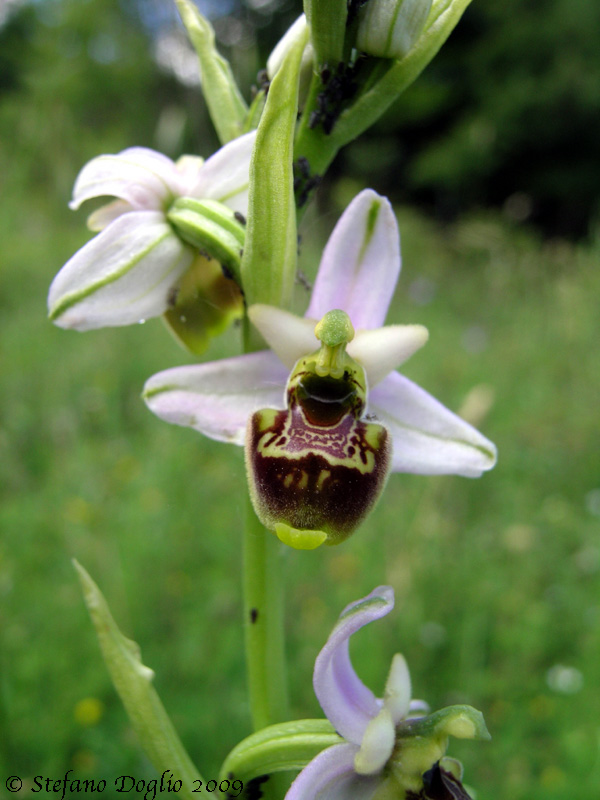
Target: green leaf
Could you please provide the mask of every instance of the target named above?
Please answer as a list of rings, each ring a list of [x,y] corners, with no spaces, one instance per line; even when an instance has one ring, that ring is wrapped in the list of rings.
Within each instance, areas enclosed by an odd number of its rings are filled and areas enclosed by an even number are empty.
[[[265,106],[258,127],[250,169],[248,220],[244,253],[241,267],[243,288],[248,305],[260,302],[282,307],[289,306],[295,277],[297,250],[296,215],[293,188],[293,143],[298,107],[298,89],[301,61],[308,34],[308,29],[290,50],[270,85]]]
[[[276,724],[263,729],[251,735],[238,744],[229,754],[222,765],[221,772],[222,777],[232,774],[246,782],[260,776],[276,772],[302,769],[317,755],[324,749],[344,741],[335,731],[329,720],[300,720]]]
[[[209,112],[222,145],[238,137],[242,134],[247,112],[247,107],[234,78],[228,61],[219,54],[215,46],[215,36],[214,31],[208,20],[201,15],[196,5],[190,0],[176,0],[178,10],[199,58],[202,88]]]
[[[141,662],[139,646],[120,632],[100,591],[84,568],[75,559],[73,563],[78,573],[87,607],[96,631],[102,652],[114,685],[124,705],[132,725],[146,754],[158,773],[169,771],[184,784],[178,797],[193,800],[194,781],[201,780],[201,776],[184,749],[160,700],[152,685],[154,672]]]

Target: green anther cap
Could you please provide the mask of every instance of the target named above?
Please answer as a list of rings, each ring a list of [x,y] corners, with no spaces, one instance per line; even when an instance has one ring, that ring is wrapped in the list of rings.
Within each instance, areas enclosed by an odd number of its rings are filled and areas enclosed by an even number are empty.
[[[347,344],[354,338],[355,332],[349,317],[345,311],[339,309],[335,309],[326,313],[315,328],[315,336],[325,345],[329,347],[336,347]]]
[[[354,330],[348,314],[341,310],[337,309],[326,313],[319,323],[315,326],[315,335],[323,343],[316,356],[314,369],[317,375],[322,377],[329,376],[335,379],[341,378],[347,368],[356,363],[345,353],[345,347],[354,337]]]

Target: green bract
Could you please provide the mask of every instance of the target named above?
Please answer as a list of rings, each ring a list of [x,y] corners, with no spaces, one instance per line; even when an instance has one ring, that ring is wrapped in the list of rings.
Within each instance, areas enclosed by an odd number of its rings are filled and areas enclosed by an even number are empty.
[[[304,0],[304,8],[307,20],[311,30],[311,39],[315,54],[316,69],[319,69],[326,65],[335,65],[341,61],[343,57],[347,15],[347,0]]]
[[[259,302],[285,307],[289,305],[296,271],[297,240],[296,225],[296,212],[293,190],[293,144],[298,108],[298,84],[303,52],[309,35],[307,29],[291,47],[271,83],[256,135],[256,140],[250,167],[250,180],[247,233],[241,269],[244,292],[248,304]]]
[[[247,114],[247,107],[234,79],[228,62],[217,51],[214,44],[214,31],[208,20],[201,15],[196,5],[190,0],[176,0],[177,7],[199,59],[203,95],[205,99],[214,125],[221,143],[225,144],[244,133],[244,124]]]
[[[305,719],[281,723],[264,728],[241,741],[228,755],[221,768],[221,777],[225,778],[229,773],[248,781],[263,775],[281,771],[299,770],[325,748],[343,742],[341,738],[334,730],[330,722],[322,719]]]

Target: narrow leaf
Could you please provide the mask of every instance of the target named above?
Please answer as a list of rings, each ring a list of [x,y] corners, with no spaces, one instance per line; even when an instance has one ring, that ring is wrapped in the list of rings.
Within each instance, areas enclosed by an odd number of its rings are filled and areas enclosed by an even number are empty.
[[[112,616],[103,595],[84,568],[74,560],[83,591],[86,604],[96,631],[103,655],[114,685],[124,705],[132,725],[146,754],[158,772],[170,771],[183,784],[179,797],[193,800],[194,782],[201,779],[198,771],[190,759],[177,735],[167,714],[152,684],[154,673],[141,662],[139,646],[121,633]]]
[[[247,113],[247,107],[234,78],[228,61],[219,54],[215,46],[215,36],[214,31],[208,20],[201,15],[196,5],[190,0],[176,0],[178,10],[199,58],[202,88],[209,112],[221,144],[229,142],[242,134]]]

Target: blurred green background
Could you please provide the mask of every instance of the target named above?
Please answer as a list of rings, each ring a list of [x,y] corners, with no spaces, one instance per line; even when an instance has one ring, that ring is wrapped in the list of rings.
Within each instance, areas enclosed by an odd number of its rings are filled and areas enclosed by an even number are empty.
[[[380,505],[355,536],[339,548],[284,553],[293,711],[298,715],[321,716],[310,682],[313,661],[343,606],[385,582],[396,588],[396,612],[355,638],[355,662],[362,677],[380,693],[392,654],[401,649],[411,666],[414,694],[435,706],[468,701],[485,712],[492,743],[452,742],[479,800],[581,800],[600,796],[600,488],[598,270],[600,7],[589,0],[509,0],[501,5],[476,1],[437,60],[375,128],[340,156],[303,224],[301,267],[313,276],[323,243],[349,199],[366,184],[392,196],[403,236],[403,271],[389,320],[428,325],[432,339],[404,371],[452,409],[459,410],[499,445],[499,466],[480,480],[393,475]],[[41,0],[0,5],[0,775],[61,777],[70,766],[82,777],[153,776],[106,674],[69,559],[76,557],[98,582],[124,632],[141,644],[144,661],[156,671],[155,684],[188,749],[207,777],[215,776],[224,753],[250,730],[243,671],[239,548],[245,501],[242,453],[153,418],[138,398],[145,379],[162,368],[190,362],[157,320],[141,326],[79,334],[58,330],[45,320],[46,289],[57,270],[87,239],[84,214],[66,208],[79,167],[95,155],[140,143],[176,156],[183,152],[211,153],[217,145],[195,78],[195,63],[167,0]],[[246,95],[273,43],[299,11],[299,2],[205,3]],[[209,359],[238,352],[237,332],[233,331],[212,345]]]

